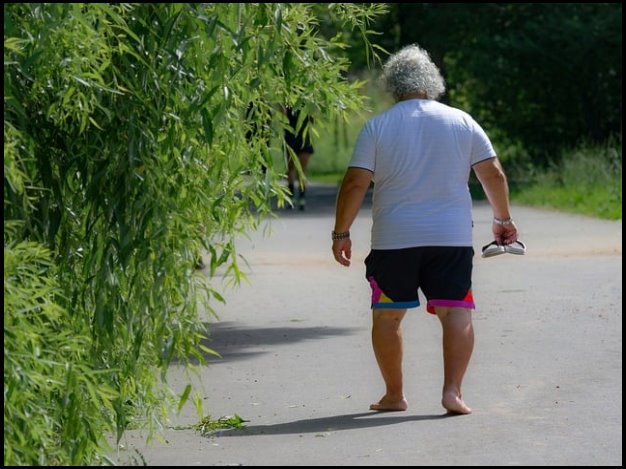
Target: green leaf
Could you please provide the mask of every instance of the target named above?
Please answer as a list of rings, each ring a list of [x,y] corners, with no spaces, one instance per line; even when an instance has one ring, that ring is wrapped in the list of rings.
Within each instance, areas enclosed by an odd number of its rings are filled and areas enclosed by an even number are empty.
[[[183,393],[180,398],[178,405],[177,412],[180,412],[184,406],[191,392],[192,388],[192,387],[189,383],[185,388],[185,389]]]

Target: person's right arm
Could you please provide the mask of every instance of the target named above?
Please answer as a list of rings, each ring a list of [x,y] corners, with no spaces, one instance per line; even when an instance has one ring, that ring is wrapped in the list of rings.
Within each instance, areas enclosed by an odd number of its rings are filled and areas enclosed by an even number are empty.
[[[335,220],[334,233],[348,233],[347,237],[343,239],[333,241],[332,251],[335,258],[339,263],[347,267],[350,265],[351,251],[352,244],[349,235],[349,230],[359,211],[371,181],[373,173],[371,171],[361,168],[349,167],[346,172],[339,191],[336,206],[336,215]]]
[[[474,165],[473,169],[483,188],[491,206],[493,211],[494,221],[492,227],[495,241],[499,244],[510,244],[516,241],[518,235],[517,228],[511,217],[509,201],[509,193],[507,181],[503,168],[497,158],[490,158]],[[508,224],[498,224],[497,220],[504,221]]]

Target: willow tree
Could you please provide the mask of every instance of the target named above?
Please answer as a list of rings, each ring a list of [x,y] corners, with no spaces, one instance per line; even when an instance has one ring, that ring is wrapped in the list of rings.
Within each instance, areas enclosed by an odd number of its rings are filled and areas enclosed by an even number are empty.
[[[102,433],[115,427],[119,437],[134,417],[157,419],[163,415],[162,399],[167,387],[161,384],[170,361],[202,356],[198,342],[205,335],[198,304],[221,298],[204,276],[192,275],[199,251],[208,251],[210,275],[219,267],[237,275],[235,235],[256,227],[260,218],[271,211],[271,201],[284,202],[286,195],[279,180],[283,167],[274,167],[271,147],[281,140],[271,137],[288,125],[278,110],[286,105],[333,120],[362,105],[355,85],[345,79],[348,62],[342,58],[339,39],[321,37],[319,18],[329,17],[346,28],[361,30],[366,44],[367,24],[381,9],[363,4],[4,4],[4,62],[5,380],[4,465],[95,464],[102,453]]]

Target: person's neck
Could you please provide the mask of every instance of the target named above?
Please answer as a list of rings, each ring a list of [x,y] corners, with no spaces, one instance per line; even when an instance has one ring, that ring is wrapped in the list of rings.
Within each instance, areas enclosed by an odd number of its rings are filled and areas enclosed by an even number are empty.
[[[412,92],[414,93],[409,93],[399,97],[397,101],[399,102],[414,99],[427,99],[427,95],[425,93],[421,92]]]

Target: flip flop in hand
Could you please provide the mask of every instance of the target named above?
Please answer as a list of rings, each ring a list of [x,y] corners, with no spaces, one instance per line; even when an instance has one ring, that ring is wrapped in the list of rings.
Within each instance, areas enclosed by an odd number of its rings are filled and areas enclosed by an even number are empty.
[[[526,247],[524,243],[518,240],[508,245],[501,245],[494,241],[482,247],[482,257],[485,258],[491,257],[506,253],[514,254],[518,255],[522,255],[526,253]]]
[[[512,254],[520,255],[524,255],[526,252],[526,247],[524,243],[518,240],[508,245],[504,245],[504,248],[505,252]]]

